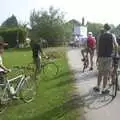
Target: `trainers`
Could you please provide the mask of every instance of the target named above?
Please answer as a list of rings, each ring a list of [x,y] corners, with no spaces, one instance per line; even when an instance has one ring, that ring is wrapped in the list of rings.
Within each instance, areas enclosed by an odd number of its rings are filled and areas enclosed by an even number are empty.
[[[103,89],[102,94],[109,94],[110,91],[108,90],[104,90]]]
[[[94,70],[93,69],[92,66],[89,70],[90,71]]]
[[[94,87],[93,90],[96,92],[100,92],[100,89],[98,87]]]

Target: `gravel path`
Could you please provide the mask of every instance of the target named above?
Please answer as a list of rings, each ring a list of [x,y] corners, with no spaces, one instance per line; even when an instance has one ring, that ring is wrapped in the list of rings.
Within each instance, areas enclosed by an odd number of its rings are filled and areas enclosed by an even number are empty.
[[[68,58],[69,64],[72,70],[74,71],[76,86],[80,95],[83,102],[82,104],[84,104],[84,115],[86,119],[87,120],[119,120],[120,118],[120,94],[119,92],[117,96],[112,102],[112,98],[109,96],[105,96],[94,93],[92,89],[96,84],[97,77],[97,73],[96,70],[95,70],[91,72],[87,70],[85,73],[82,73],[82,69],[83,65],[81,61],[81,56],[80,49],[69,49],[68,52]]]

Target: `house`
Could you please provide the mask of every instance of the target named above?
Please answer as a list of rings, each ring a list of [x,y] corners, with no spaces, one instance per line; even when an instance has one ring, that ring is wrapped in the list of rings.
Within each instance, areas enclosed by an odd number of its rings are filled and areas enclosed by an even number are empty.
[[[68,22],[72,24],[72,35],[75,36],[87,36],[87,26],[84,25],[84,18],[82,18],[82,24],[78,21],[74,19],[73,19]]]

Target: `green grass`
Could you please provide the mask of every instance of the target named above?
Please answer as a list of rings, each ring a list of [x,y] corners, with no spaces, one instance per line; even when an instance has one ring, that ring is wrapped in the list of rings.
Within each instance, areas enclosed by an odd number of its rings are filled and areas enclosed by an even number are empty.
[[[42,74],[38,83],[38,87],[36,99],[32,102],[28,104],[26,104],[20,101],[13,101],[15,102],[11,105],[9,105],[8,109],[4,114],[0,115],[0,120],[76,120],[77,114],[76,109],[73,105],[73,103],[71,100],[71,94],[73,89],[72,84],[72,79],[69,70],[66,57],[65,58],[65,54],[64,50],[59,48],[60,49],[53,49],[54,55],[57,55],[59,59],[56,60],[56,63],[59,67],[59,73],[55,78],[51,79],[49,79],[49,73],[47,78],[45,78]],[[4,57],[5,65],[9,67],[11,67],[14,65],[24,65],[32,61],[31,57],[31,53],[28,49],[28,51],[9,51],[5,53]],[[46,50],[49,51],[51,50]]]

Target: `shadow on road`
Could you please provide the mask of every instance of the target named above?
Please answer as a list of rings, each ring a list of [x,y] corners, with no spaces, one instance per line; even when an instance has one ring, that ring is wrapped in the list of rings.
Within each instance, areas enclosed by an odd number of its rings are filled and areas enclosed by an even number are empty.
[[[85,102],[83,103],[85,107],[89,108],[87,109],[92,109],[96,110],[104,107],[110,104],[113,100],[112,96],[111,96],[108,94],[104,95],[99,93],[94,92],[91,88],[89,91],[89,92],[82,96],[81,97],[82,100],[81,101]]]
[[[90,72],[80,73],[82,74],[78,73],[75,74],[76,82],[80,83],[81,82],[92,80],[92,78],[96,77],[97,80],[97,71],[88,71]]]

